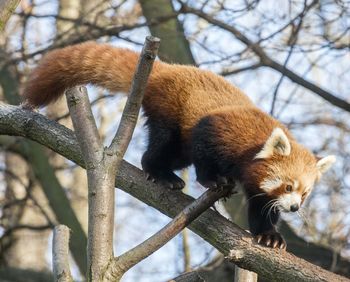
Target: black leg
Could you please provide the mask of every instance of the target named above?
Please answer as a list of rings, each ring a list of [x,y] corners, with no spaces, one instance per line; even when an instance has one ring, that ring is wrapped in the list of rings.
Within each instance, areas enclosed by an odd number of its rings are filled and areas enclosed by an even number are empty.
[[[196,169],[197,181],[205,187],[211,189],[221,189],[227,186],[234,186],[234,181],[232,175],[230,174],[231,170],[226,168],[229,166],[228,161],[224,159],[220,153],[219,154],[220,149],[215,137],[215,129],[212,123],[212,118],[209,116],[202,119],[195,127],[192,134],[192,145],[191,152],[193,163]]]
[[[271,199],[265,197],[261,197],[251,198],[255,196],[250,194],[250,199],[248,202],[248,219],[251,233],[252,233],[260,244],[270,247],[275,248],[286,248],[286,243],[281,235],[276,229],[276,225],[279,219],[279,212],[277,208],[271,208],[272,203]]]
[[[178,131],[168,127],[164,126],[159,122],[148,121],[149,133],[149,142],[148,147],[142,158],[142,165],[143,169],[146,174],[148,179],[154,182],[161,183],[161,184],[173,189],[182,189],[185,185],[184,181],[180,178],[172,171],[174,167],[174,163],[179,163],[179,158],[181,158],[181,150],[180,135]]]

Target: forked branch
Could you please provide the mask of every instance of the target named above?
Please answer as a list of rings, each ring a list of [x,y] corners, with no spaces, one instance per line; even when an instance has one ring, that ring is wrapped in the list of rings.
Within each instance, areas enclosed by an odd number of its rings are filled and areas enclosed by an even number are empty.
[[[93,116],[86,89],[85,87],[76,87],[66,91],[67,102],[78,142],[80,146],[87,171],[88,183],[89,214],[88,247],[88,267],[89,271],[88,276],[88,281],[99,281],[106,278],[104,274],[108,266],[113,259],[114,200],[114,186],[118,168],[130,141],[136,124],[138,115],[149,75],[151,71],[157,52],[160,40],[150,36],[147,37],[143,48],[132,84],[132,89],[127,101],[118,130],[111,144],[108,148],[104,148],[99,135],[95,120]]]
[[[187,206],[163,228],[155,234],[137,246],[118,257],[114,261],[110,266],[108,270],[108,278],[113,278],[110,280],[120,279],[122,274],[141,261],[156,251],[163,246],[178,234],[195,219],[208,209],[218,200],[223,197],[228,196],[231,192],[233,187],[228,187],[224,189],[216,191],[208,190],[197,199],[192,202]]]

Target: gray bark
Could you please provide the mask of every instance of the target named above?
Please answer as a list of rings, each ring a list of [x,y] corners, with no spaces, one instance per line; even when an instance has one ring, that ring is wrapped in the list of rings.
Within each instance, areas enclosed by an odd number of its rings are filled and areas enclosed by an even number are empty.
[[[71,282],[73,281],[70,270],[69,263],[69,242],[70,232],[69,228],[63,225],[59,225],[54,228],[53,238],[52,257],[54,281],[59,282]]]

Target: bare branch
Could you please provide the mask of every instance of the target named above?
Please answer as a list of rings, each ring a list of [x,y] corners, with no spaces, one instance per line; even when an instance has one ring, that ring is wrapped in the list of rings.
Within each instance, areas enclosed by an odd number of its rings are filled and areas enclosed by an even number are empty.
[[[67,103],[72,120],[76,135],[76,136],[79,141],[86,164],[87,167],[97,163],[102,159],[102,143],[100,139],[98,131],[92,112],[86,88],[87,87],[82,86],[69,89],[66,92]]]
[[[54,228],[53,239],[52,255],[53,261],[53,265],[54,281],[65,282],[69,282],[73,281],[70,270],[69,263],[69,244],[70,230],[67,226],[63,225],[59,225]]]
[[[232,187],[219,191],[208,190],[197,199],[192,202],[181,211],[175,218],[159,231],[148,239],[137,246],[116,258],[114,262],[107,271],[108,279],[113,278],[110,280],[120,279],[122,274],[141,261],[156,251],[168,242],[183,230],[188,225],[206,210],[212,206],[216,201],[223,197],[228,195]]]
[[[255,243],[252,236],[214,211],[208,210],[190,224],[189,228],[215,247],[229,259],[240,267],[256,272],[259,276],[268,280],[290,281],[294,280],[323,281],[350,281],[346,278],[332,273],[284,251],[267,248]],[[84,165],[78,143],[72,131],[57,123],[49,120],[40,114],[24,110],[18,107],[0,103],[0,133],[4,134],[21,136],[29,138],[46,146],[83,167]],[[170,217],[174,217],[183,209],[192,202],[193,198],[178,191],[172,191],[156,184],[145,181],[143,173],[139,170],[123,160],[117,175],[115,185],[126,192]]]
[[[20,2],[20,0],[4,0],[0,1],[0,30],[1,32],[4,28],[9,18],[15,10],[18,5]]]
[[[83,156],[87,170],[89,195],[89,224],[88,247],[88,258],[89,280],[99,280],[104,274],[106,268],[113,256],[113,237],[114,215],[114,186],[117,170],[131,139],[136,123],[144,92],[151,69],[158,50],[160,39],[152,37],[147,37],[133,81],[130,95],[123,113],[122,119],[116,134],[109,148],[103,149],[97,127],[93,116],[86,89],[85,87],[76,87],[66,91],[67,102],[73,123],[75,131]]]
[[[88,98],[87,92],[85,87],[76,87],[66,91],[67,101],[73,124],[86,166],[88,182],[88,199],[89,203],[88,214],[88,244],[87,248],[88,260],[87,265],[89,270],[88,275],[88,281],[98,281],[102,277],[104,269],[113,257],[114,201],[114,189],[112,189],[115,180],[115,162],[112,154],[106,153],[101,142]]]
[[[238,68],[231,70],[225,70],[221,72],[222,77],[223,76],[227,76],[237,74],[245,71],[252,70],[256,69],[261,67],[263,65],[259,62],[250,65],[239,68]]]
[[[116,154],[119,160],[122,159],[126,151],[132,136],[137,120],[147,82],[149,76],[152,69],[153,63],[156,57],[160,43],[160,39],[152,36],[146,36],[145,44],[140,55],[139,61],[134,76],[131,87],[130,95],[128,97],[122,116],[117,132],[109,148]]]

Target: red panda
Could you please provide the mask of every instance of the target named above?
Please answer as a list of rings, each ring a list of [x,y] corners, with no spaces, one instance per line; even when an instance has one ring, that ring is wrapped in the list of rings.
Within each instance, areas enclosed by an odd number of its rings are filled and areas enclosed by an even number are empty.
[[[215,189],[232,184],[236,180],[241,183],[248,199],[248,214],[250,230],[260,244],[275,248],[286,248],[286,243],[275,227],[279,218],[280,211],[291,212],[297,211],[320,177],[335,161],[334,155],[319,159],[295,140],[285,126],[256,107],[244,93],[221,77],[213,73],[190,66],[169,64],[156,60],[149,78],[143,101],[143,107],[149,134],[148,147],[142,158],[141,162],[148,179],[174,189],[182,189],[185,183],[173,172],[194,163],[198,182],[210,189]],[[66,89],[78,85],[89,83],[103,87],[113,92],[121,91],[125,93],[129,91],[139,55],[132,51],[103,44],[89,42],[49,52],[32,73],[24,88],[25,104],[35,107],[47,105],[60,97]]]

